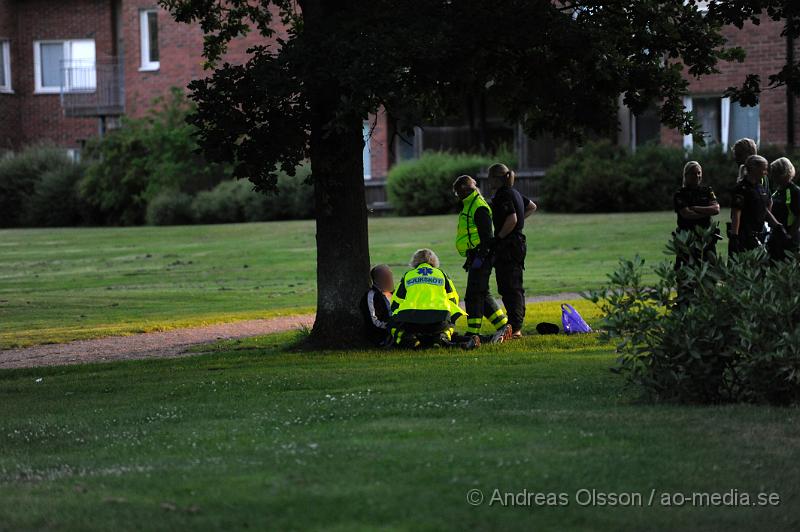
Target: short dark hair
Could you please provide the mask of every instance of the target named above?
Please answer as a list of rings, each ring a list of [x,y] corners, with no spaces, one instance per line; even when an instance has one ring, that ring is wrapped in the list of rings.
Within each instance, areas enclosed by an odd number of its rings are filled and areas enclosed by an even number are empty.
[[[370,280],[372,285],[374,285],[376,281],[377,272],[380,270],[388,270],[390,269],[388,265],[386,264],[378,264],[371,268],[370,273]]]

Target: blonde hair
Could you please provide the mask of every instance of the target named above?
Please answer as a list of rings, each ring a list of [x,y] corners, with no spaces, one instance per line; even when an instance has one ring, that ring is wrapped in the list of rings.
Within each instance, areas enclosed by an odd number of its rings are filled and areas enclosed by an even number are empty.
[[[438,256],[431,250],[426,248],[422,248],[414,252],[411,258],[409,265],[413,268],[415,268],[421,264],[426,263],[436,268],[438,268],[440,264]]]
[[[502,163],[495,163],[488,169],[488,176],[490,181],[502,181],[509,186],[513,186],[515,179],[515,173],[504,164]]]
[[[748,157],[757,154],[757,144],[753,139],[747,138],[741,138],[734,143],[732,150],[736,163],[740,165],[744,164]]]
[[[689,171],[693,168],[699,168],[702,172],[702,167],[698,161],[691,160],[693,161],[688,161],[685,165],[683,169],[683,178],[682,185],[685,186],[686,184],[686,177]]]
[[[749,157],[757,154],[757,144],[753,139],[747,138],[741,138],[735,142],[731,149],[734,156],[735,161],[739,166],[737,181],[738,182],[742,180],[746,174],[745,167],[745,163]]]
[[[785,157],[781,157],[770,164],[769,169],[769,175],[771,180],[775,180],[777,178],[781,178],[788,177],[790,182],[795,176],[795,167],[789,159]]]
[[[748,176],[751,170],[758,166],[764,166],[769,168],[769,164],[767,160],[763,157],[759,155],[750,155],[742,166],[743,172],[740,168],[740,174],[742,178]]]
[[[457,191],[468,179],[472,179],[473,178],[469,175],[464,174],[457,177],[453,183],[452,187],[454,191]]]

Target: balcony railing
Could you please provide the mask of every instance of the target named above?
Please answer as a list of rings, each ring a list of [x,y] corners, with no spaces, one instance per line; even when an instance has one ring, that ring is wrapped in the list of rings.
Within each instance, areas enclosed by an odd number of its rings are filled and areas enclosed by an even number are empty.
[[[112,59],[103,61],[62,61],[61,92],[61,104],[66,116],[75,117],[97,117],[118,116],[124,113],[123,71],[121,62]]]

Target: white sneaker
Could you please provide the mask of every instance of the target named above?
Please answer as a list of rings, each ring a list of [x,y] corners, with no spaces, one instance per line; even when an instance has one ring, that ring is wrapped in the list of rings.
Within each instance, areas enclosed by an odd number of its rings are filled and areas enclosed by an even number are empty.
[[[490,343],[502,343],[505,341],[510,339],[513,333],[512,327],[509,325],[507,325],[497,331],[491,336]]]

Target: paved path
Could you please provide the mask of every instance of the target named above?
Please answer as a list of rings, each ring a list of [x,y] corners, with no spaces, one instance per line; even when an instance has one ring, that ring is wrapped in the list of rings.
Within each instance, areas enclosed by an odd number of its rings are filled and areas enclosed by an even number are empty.
[[[0,369],[45,366],[135,359],[176,357],[186,355],[189,347],[201,344],[214,342],[223,339],[233,339],[257,336],[313,325],[314,316],[309,314],[266,319],[242,321],[166,331],[75,341],[62,344],[50,344],[6,350],[0,350]],[[580,293],[562,293],[551,295],[530,297],[526,299],[527,303],[562,301],[580,299]]]
[[[304,326],[309,326],[313,323],[314,315],[298,315],[267,319],[242,321],[166,331],[75,341],[62,344],[50,344],[6,350],[0,350],[0,369],[30,367],[149,358],[177,357],[185,354],[189,347],[200,344],[209,343],[224,339],[243,338],[290,330]]]

